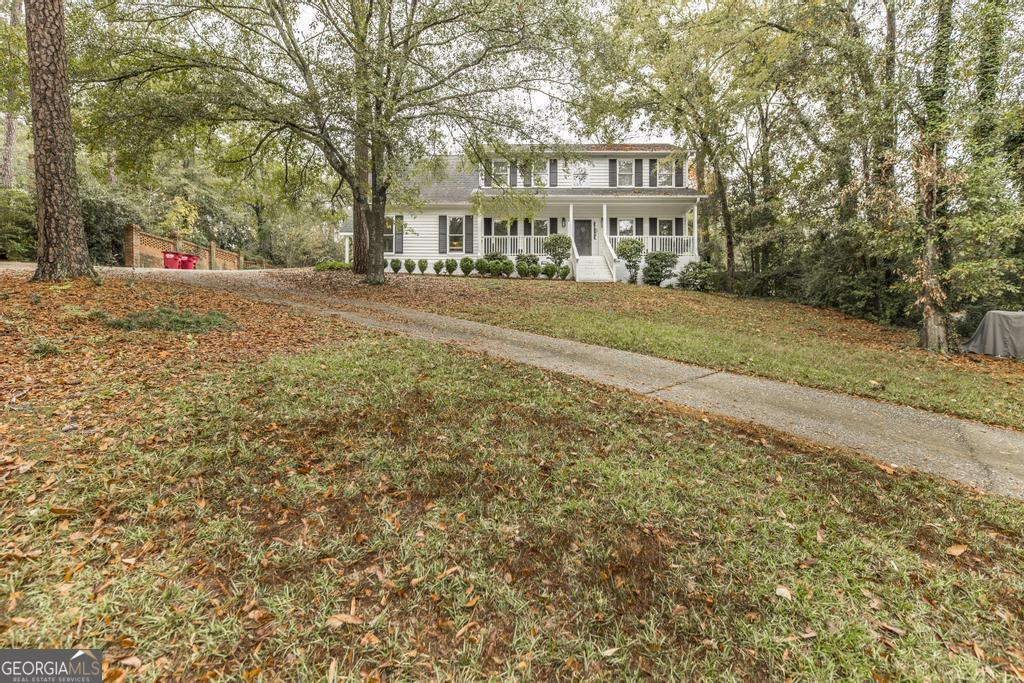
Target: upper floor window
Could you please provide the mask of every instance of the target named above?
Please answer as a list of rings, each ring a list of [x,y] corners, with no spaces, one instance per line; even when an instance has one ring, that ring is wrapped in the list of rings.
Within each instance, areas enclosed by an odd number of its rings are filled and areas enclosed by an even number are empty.
[[[634,159],[619,159],[617,162],[617,185],[621,187],[629,187],[634,185]]]
[[[510,168],[508,160],[502,160],[496,159],[491,162],[491,173],[494,184],[503,186],[507,186],[509,183],[509,172]]]
[[[634,236],[634,220],[629,218],[619,218],[617,221],[617,232],[618,236]]]
[[[547,160],[538,160],[533,163],[533,171],[532,175],[533,181],[533,185],[537,187],[546,187],[549,183],[549,166]]]
[[[464,250],[464,220],[462,216],[450,216],[448,220],[449,221],[448,230],[448,252],[460,252]]]
[[[658,173],[657,181],[659,187],[672,187],[674,184],[674,170],[675,162],[671,159],[659,159],[657,171]]]

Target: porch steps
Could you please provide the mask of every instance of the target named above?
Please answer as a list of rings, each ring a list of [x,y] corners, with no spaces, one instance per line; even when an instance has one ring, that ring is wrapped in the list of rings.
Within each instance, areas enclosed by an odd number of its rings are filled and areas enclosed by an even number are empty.
[[[597,282],[611,282],[613,279],[612,273],[609,268],[603,257],[599,256],[580,256],[577,262],[576,277],[576,281]]]

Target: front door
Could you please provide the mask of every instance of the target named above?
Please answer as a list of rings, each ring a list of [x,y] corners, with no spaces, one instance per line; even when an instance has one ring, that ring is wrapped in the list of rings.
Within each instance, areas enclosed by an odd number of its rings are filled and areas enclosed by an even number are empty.
[[[574,239],[579,256],[588,256],[592,255],[592,220],[574,220]]]

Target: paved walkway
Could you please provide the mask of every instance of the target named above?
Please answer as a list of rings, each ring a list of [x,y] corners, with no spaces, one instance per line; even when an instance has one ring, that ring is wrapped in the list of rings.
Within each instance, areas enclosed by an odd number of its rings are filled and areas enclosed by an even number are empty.
[[[457,344],[472,350],[661,399],[668,402],[770,427],[820,444],[854,449],[886,463],[932,473],[992,492],[1024,499],[1024,433],[933,413],[765,379],[712,370],[635,353],[524,332],[414,310],[363,301],[346,300],[334,308],[268,296],[268,299],[317,313],[333,315],[370,328],[400,333],[412,337]]]
[[[580,377],[597,383],[646,395],[679,405],[758,424],[828,446],[853,449],[892,465],[924,471],[996,493],[1024,499],[1024,433],[929,412],[760,378],[709,369],[620,350],[543,336],[390,305],[351,300],[310,303],[309,293],[285,291],[268,278],[242,273],[152,270],[163,279],[184,280],[323,315],[336,316],[367,327],[445,343],[455,343],[472,350],[546,369]]]

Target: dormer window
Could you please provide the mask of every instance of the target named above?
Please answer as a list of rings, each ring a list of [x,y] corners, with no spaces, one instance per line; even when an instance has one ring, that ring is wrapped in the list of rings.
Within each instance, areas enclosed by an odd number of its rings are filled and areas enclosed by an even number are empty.
[[[505,160],[496,159],[491,162],[491,173],[494,184],[501,186],[509,186],[509,173],[510,169],[509,162]]]
[[[617,163],[617,186],[622,187],[630,187],[634,185],[634,159],[619,159]]]

